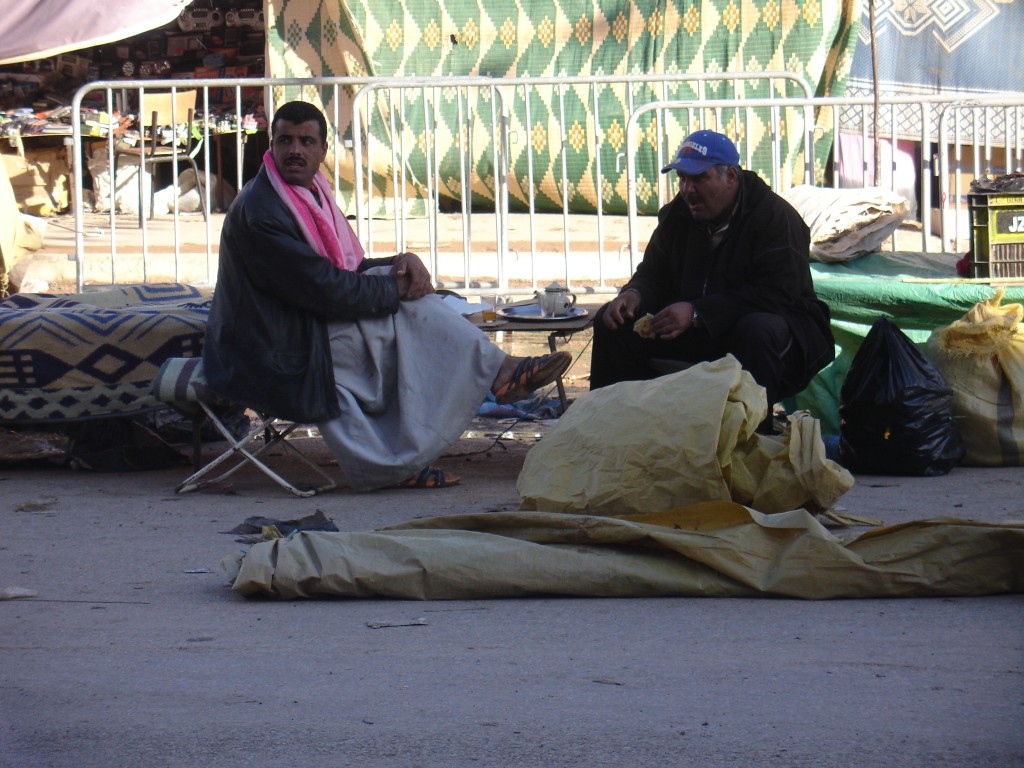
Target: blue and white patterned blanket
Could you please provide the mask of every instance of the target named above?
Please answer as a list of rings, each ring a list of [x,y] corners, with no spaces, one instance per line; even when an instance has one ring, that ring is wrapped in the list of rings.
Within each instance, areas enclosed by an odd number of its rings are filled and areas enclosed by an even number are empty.
[[[0,303],[0,422],[15,423],[70,421],[131,415],[167,406],[153,396],[153,382],[164,359],[200,356],[212,291],[175,283],[134,286],[73,295],[17,294]]]

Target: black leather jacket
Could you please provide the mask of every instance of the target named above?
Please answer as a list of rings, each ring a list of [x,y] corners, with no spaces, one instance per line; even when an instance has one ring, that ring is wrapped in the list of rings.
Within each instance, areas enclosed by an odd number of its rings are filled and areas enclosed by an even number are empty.
[[[231,206],[224,222],[220,243],[218,276],[206,331],[203,354],[206,378],[213,391],[242,405],[306,424],[324,421],[339,415],[326,322],[394,314],[399,307],[398,283],[392,276],[373,276],[338,269],[305,242],[296,223],[261,169],[257,177],[247,184]],[[358,271],[391,260],[365,260]]]

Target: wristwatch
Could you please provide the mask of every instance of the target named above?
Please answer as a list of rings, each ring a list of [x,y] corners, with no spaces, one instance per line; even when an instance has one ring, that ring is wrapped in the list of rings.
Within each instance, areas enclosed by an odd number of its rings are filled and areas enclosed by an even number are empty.
[[[693,308],[692,315],[692,327],[702,327],[703,323],[696,308]]]

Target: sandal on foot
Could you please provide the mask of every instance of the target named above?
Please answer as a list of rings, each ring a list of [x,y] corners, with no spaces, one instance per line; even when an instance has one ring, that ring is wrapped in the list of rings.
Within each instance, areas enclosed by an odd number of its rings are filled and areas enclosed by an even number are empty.
[[[516,366],[508,382],[494,392],[496,402],[500,405],[514,403],[527,397],[536,390],[557,380],[568,368],[572,361],[572,357],[568,352],[562,351],[541,356],[523,358]]]
[[[459,476],[447,473],[440,468],[427,466],[419,474],[399,483],[393,487],[401,489],[410,488],[414,489],[429,488],[443,488],[455,485],[459,483],[461,479]]]

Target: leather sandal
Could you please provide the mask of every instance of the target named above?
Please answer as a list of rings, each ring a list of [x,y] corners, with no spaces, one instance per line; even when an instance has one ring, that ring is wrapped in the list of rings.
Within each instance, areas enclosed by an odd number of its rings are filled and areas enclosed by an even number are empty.
[[[534,391],[555,381],[568,369],[572,361],[572,357],[568,352],[562,351],[536,357],[523,358],[516,366],[509,380],[494,392],[496,402],[500,405],[506,405],[526,398]]]

